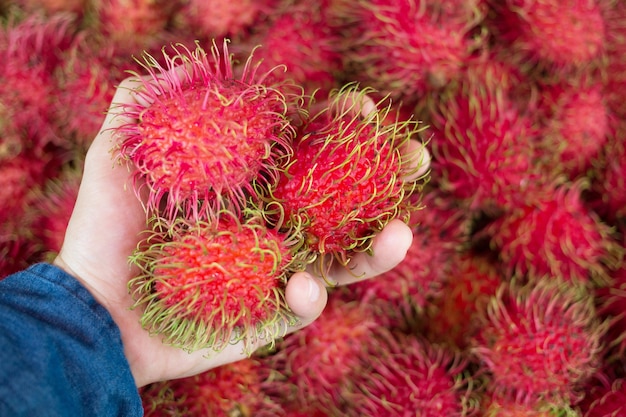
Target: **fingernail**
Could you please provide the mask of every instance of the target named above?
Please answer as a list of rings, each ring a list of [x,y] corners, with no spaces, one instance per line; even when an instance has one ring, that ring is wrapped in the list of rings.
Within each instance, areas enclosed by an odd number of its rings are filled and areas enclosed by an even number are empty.
[[[312,276],[308,276],[308,282],[309,286],[308,293],[309,301],[312,303],[316,302],[319,299],[320,295],[320,288],[318,284]]]

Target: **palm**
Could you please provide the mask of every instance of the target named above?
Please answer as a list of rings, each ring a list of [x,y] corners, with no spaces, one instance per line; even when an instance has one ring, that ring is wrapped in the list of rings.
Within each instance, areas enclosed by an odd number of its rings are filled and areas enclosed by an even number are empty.
[[[245,354],[242,343],[232,345],[217,354],[210,349],[191,353],[163,344],[160,337],[154,337],[141,327],[140,320],[142,312],[140,308],[132,309],[134,302],[128,291],[128,282],[136,272],[130,265],[129,257],[136,247],[146,226],[146,213],[134,190],[130,171],[125,165],[114,162],[111,151],[114,147],[113,128],[129,121],[115,116],[113,107],[99,135],[95,139],[87,155],[84,174],[74,212],[67,229],[63,247],[55,263],[81,281],[108,311],[120,329],[126,355],[138,387],[159,380],[170,379],[196,374],[208,369],[243,358]],[[352,271],[343,268],[332,270],[330,278],[341,285],[356,280],[355,274],[368,278],[390,269],[403,259],[412,239],[412,232],[401,221],[394,221],[387,226],[374,242],[375,258],[363,254],[355,258]],[[283,330],[290,332],[307,325],[319,316],[326,303],[326,295],[319,277],[316,281],[303,272],[294,274],[287,285],[286,296],[288,305],[302,320],[297,326],[288,327],[284,323]],[[132,103],[133,98],[129,92],[134,86],[129,78],[117,91],[113,103]],[[311,281],[318,290],[319,298],[313,301],[308,299],[311,289]]]

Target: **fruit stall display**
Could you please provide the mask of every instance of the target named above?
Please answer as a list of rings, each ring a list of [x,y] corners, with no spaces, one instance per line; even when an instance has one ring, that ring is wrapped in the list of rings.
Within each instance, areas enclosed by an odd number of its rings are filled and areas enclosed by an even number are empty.
[[[141,76],[136,103],[120,109],[132,122],[116,128],[115,159],[131,167],[137,193],[146,197],[146,236],[128,258],[140,273],[128,284],[138,305],[145,306],[143,326],[174,346],[191,351],[209,346],[218,351],[234,340],[278,339],[248,358],[192,377],[155,383],[141,389],[146,416],[626,416],[626,267],[623,263],[626,240],[626,1],[614,0],[322,0],[312,5],[302,0],[0,0],[0,278],[58,253],[79,187],[86,150],[99,131],[117,85],[128,76]],[[284,287],[291,273],[310,267],[332,282],[328,269],[358,254],[374,252],[373,238],[393,219],[407,222],[414,234],[404,262],[376,278],[329,290],[329,302],[321,317],[303,330],[283,337],[273,324],[295,319],[285,304]],[[430,169],[423,173],[420,156],[431,155]]]

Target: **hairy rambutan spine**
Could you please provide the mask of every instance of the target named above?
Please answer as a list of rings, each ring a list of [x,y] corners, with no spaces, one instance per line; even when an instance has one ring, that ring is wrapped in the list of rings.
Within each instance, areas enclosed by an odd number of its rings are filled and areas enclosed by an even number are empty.
[[[191,351],[209,347],[219,352],[232,342],[243,341],[246,348],[253,346],[260,339],[273,341],[285,327],[275,325],[282,320],[291,322],[295,319],[285,301],[284,290],[291,267],[297,263],[298,256],[293,249],[299,244],[289,236],[267,228],[260,214],[252,212],[242,222],[231,213],[223,213],[218,221],[210,223],[178,219],[170,223],[163,219],[155,220],[153,230],[148,237],[138,244],[138,248],[131,258],[131,263],[139,268],[140,273],[128,283],[136,302],[135,307],[145,308],[141,320],[143,326],[152,333],[162,335],[165,343]]]
[[[468,370],[469,360],[461,354],[412,335],[380,328],[375,333],[375,337],[366,346],[366,352],[361,355],[366,372],[354,375],[357,392],[353,400],[355,412],[354,416],[381,416],[385,415],[435,417],[444,416],[455,417],[476,415],[477,402],[473,395],[473,385]]]
[[[165,63],[162,67],[153,56],[145,55],[142,65],[149,75],[134,92],[140,99],[136,104],[124,105],[122,115],[138,121],[125,124],[118,129],[120,157],[133,163],[135,184],[137,191],[145,184],[148,191],[147,211],[151,214],[161,214],[171,219],[179,215],[203,220],[211,219],[224,208],[237,212],[246,205],[248,199],[258,200],[259,189],[275,182],[292,152],[291,144],[294,132],[287,115],[293,108],[290,94],[284,94],[280,87],[263,84],[267,74],[257,74],[258,65],[248,59],[240,76],[234,75],[233,60],[225,41],[221,52],[214,42],[210,55],[198,45],[193,51],[181,45],[172,46],[172,55],[163,50]],[[166,207],[159,213],[162,202]]]
[[[481,317],[481,329],[473,339],[470,350],[490,372],[491,380],[489,387],[496,395],[529,405],[550,402],[557,404],[570,404],[580,399],[582,386],[599,368],[602,345],[601,339],[606,326],[598,320],[592,297],[587,289],[583,286],[552,279],[548,277],[538,282],[524,285],[514,281],[502,285]]]
[[[407,152],[410,140],[417,138],[422,129],[419,122],[412,120],[389,123],[388,113],[391,107],[379,109],[375,107],[362,114],[363,108],[369,89],[360,90],[357,84],[350,84],[332,94],[328,105],[311,117],[299,132],[294,144],[294,154],[291,162],[274,189],[270,189],[268,209],[276,208],[272,221],[280,228],[299,229],[303,235],[304,247],[314,260],[321,254],[330,254],[345,265],[353,253],[370,251],[373,237],[393,218],[403,218],[406,222],[411,212],[419,207],[419,199],[409,199],[410,195],[421,192],[421,177],[415,180],[405,180],[422,167],[414,152]]]

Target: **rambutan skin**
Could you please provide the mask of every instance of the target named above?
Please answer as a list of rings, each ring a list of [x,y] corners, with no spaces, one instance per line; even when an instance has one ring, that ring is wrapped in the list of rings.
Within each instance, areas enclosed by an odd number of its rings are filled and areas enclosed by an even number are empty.
[[[193,222],[179,219],[170,224],[162,219],[154,223],[154,230],[137,248],[130,261],[140,269],[140,273],[130,281],[129,285],[137,306],[146,308],[142,316],[142,325],[152,333],[162,334],[166,343],[191,351],[203,348],[212,348],[218,352],[234,341],[242,340],[246,346],[253,346],[259,337],[272,341],[280,330],[274,323],[283,320],[293,321],[293,316],[286,304],[284,290],[288,274],[297,257],[291,251],[292,242],[287,235],[266,228],[259,214],[252,214],[243,223],[231,214],[225,214],[215,223]]]
[[[305,249],[314,254],[331,254],[344,264],[353,252],[365,252],[370,249],[373,237],[392,219],[408,215],[419,206],[419,201],[407,198],[414,192],[419,193],[420,180],[408,181],[403,180],[417,169],[413,164],[412,155],[404,155],[403,151],[409,142],[416,137],[421,129],[418,122],[413,121],[384,125],[380,121],[385,120],[386,110],[378,110],[362,119],[359,106],[368,90],[359,91],[358,86],[353,84],[345,87],[333,94],[329,105],[313,116],[300,131],[294,143],[294,153],[291,163],[270,193],[272,200],[278,202],[280,211],[277,216],[278,227],[296,228],[302,231]]]
[[[325,415],[338,415],[346,412],[353,404],[352,396],[355,391],[354,384],[354,376],[365,372],[361,357],[379,325],[365,304],[347,298],[340,292],[330,292],[327,307],[318,319],[298,332],[287,335],[277,346],[276,352],[267,358],[268,366],[277,371],[278,375],[267,388],[273,392],[278,402],[294,402],[298,409],[302,409],[321,412]]]
[[[605,25],[598,3],[594,0],[569,0],[565,1],[549,0],[511,0],[501,1],[493,0],[488,3],[496,12],[492,20],[496,38],[508,44],[511,51],[510,56],[517,60],[520,64],[529,59],[543,67],[558,72],[588,64],[600,55],[605,46]]]
[[[367,345],[365,353],[361,355],[368,371],[354,376],[358,391],[354,399],[354,416],[378,416],[387,415],[404,416],[417,415],[426,417],[475,415],[476,410],[467,368],[469,362],[467,358],[444,347],[432,344],[413,335],[389,331],[384,328],[379,328],[374,339]]]
[[[468,209],[475,212],[482,211],[496,213],[515,205],[517,200],[537,174],[532,166],[532,141],[534,133],[529,119],[507,97],[508,91],[499,86],[476,79],[473,75],[468,74],[455,83],[451,84],[430,107],[430,115],[432,138],[430,142],[433,154],[432,173],[433,180],[440,189],[449,194]]]
[[[468,35],[471,27],[480,20],[480,15],[467,20],[447,19],[445,13],[433,13],[433,9],[428,10],[426,3],[435,3],[422,0],[417,1],[364,0],[356,2],[348,12],[351,21],[355,21],[357,37],[345,39],[346,47],[345,58],[347,71],[357,80],[378,90],[384,95],[388,94],[395,100],[410,102],[429,92],[440,88],[448,82],[460,75],[463,61],[468,58],[475,45]]]
[[[173,55],[164,52],[166,67],[161,66],[148,55],[143,64],[150,75],[149,80],[144,79],[135,93],[149,104],[126,105],[123,115],[139,122],[125,124],[118,129],[120,156],[134,165],[136,189],[141,188],[144,181],[149,193],[147,206],[149,214],[159,213],[160,206],[164,204],[163,214],[170,218],[180,215],[204,220],[213,218],[223,208],[239,211],[249,198],[258,200],[259,188],[275,181],[292,152],[291,143],[294,132],[287,115],[290,107],[283,92],[263,83],[252,62],[248,62],[242,76],[236,79],[233,74],[233,63],[225,42],[223,52],[214,45],[209,56],[199,45],[193,52],[181,45],[173,47]]]
[[[493,248],[498,254],[508,276],[517,276],[532,280],[539,279],[545,275],[559,277],[566,280],[584,282],[607,283],[610,269],[619,264],[623,252],[615,240],[611,228],[606,224],[592,211],[585,206],[580,192],[587,187],[585,180],[580,180],[574,183],[551,184],[530,194],[532,198],[491,222],[480,233],[489,239]]]
[[[419,202],[423,207],[412,214],[409,224],[413,230],[413,240],[403,261],[391,270],[372,279],[356,282],[346,288],[354,298],[368,304],[374,311],[381,325],[392,328],[412,328],[420,319],[424,309],[446,296],[444,290],[449,277],[457,275],[456,252],[469,242],[470,219],[437,190],[430,190],[427,185]]]
[[[490,388],[497,395],[530,405],[546,401],[556,404],[569,404],[580,399],[582,386],[590,376],[599,369],[602,344],[601,338],[606,328],[597,318],[592,298],[586,287],[552,279],[548,277],[539,282],[523,285],[514,281],[502,285],[481,320],[481,328],[472,341],[471,351],[489,371],[492,379]]]

